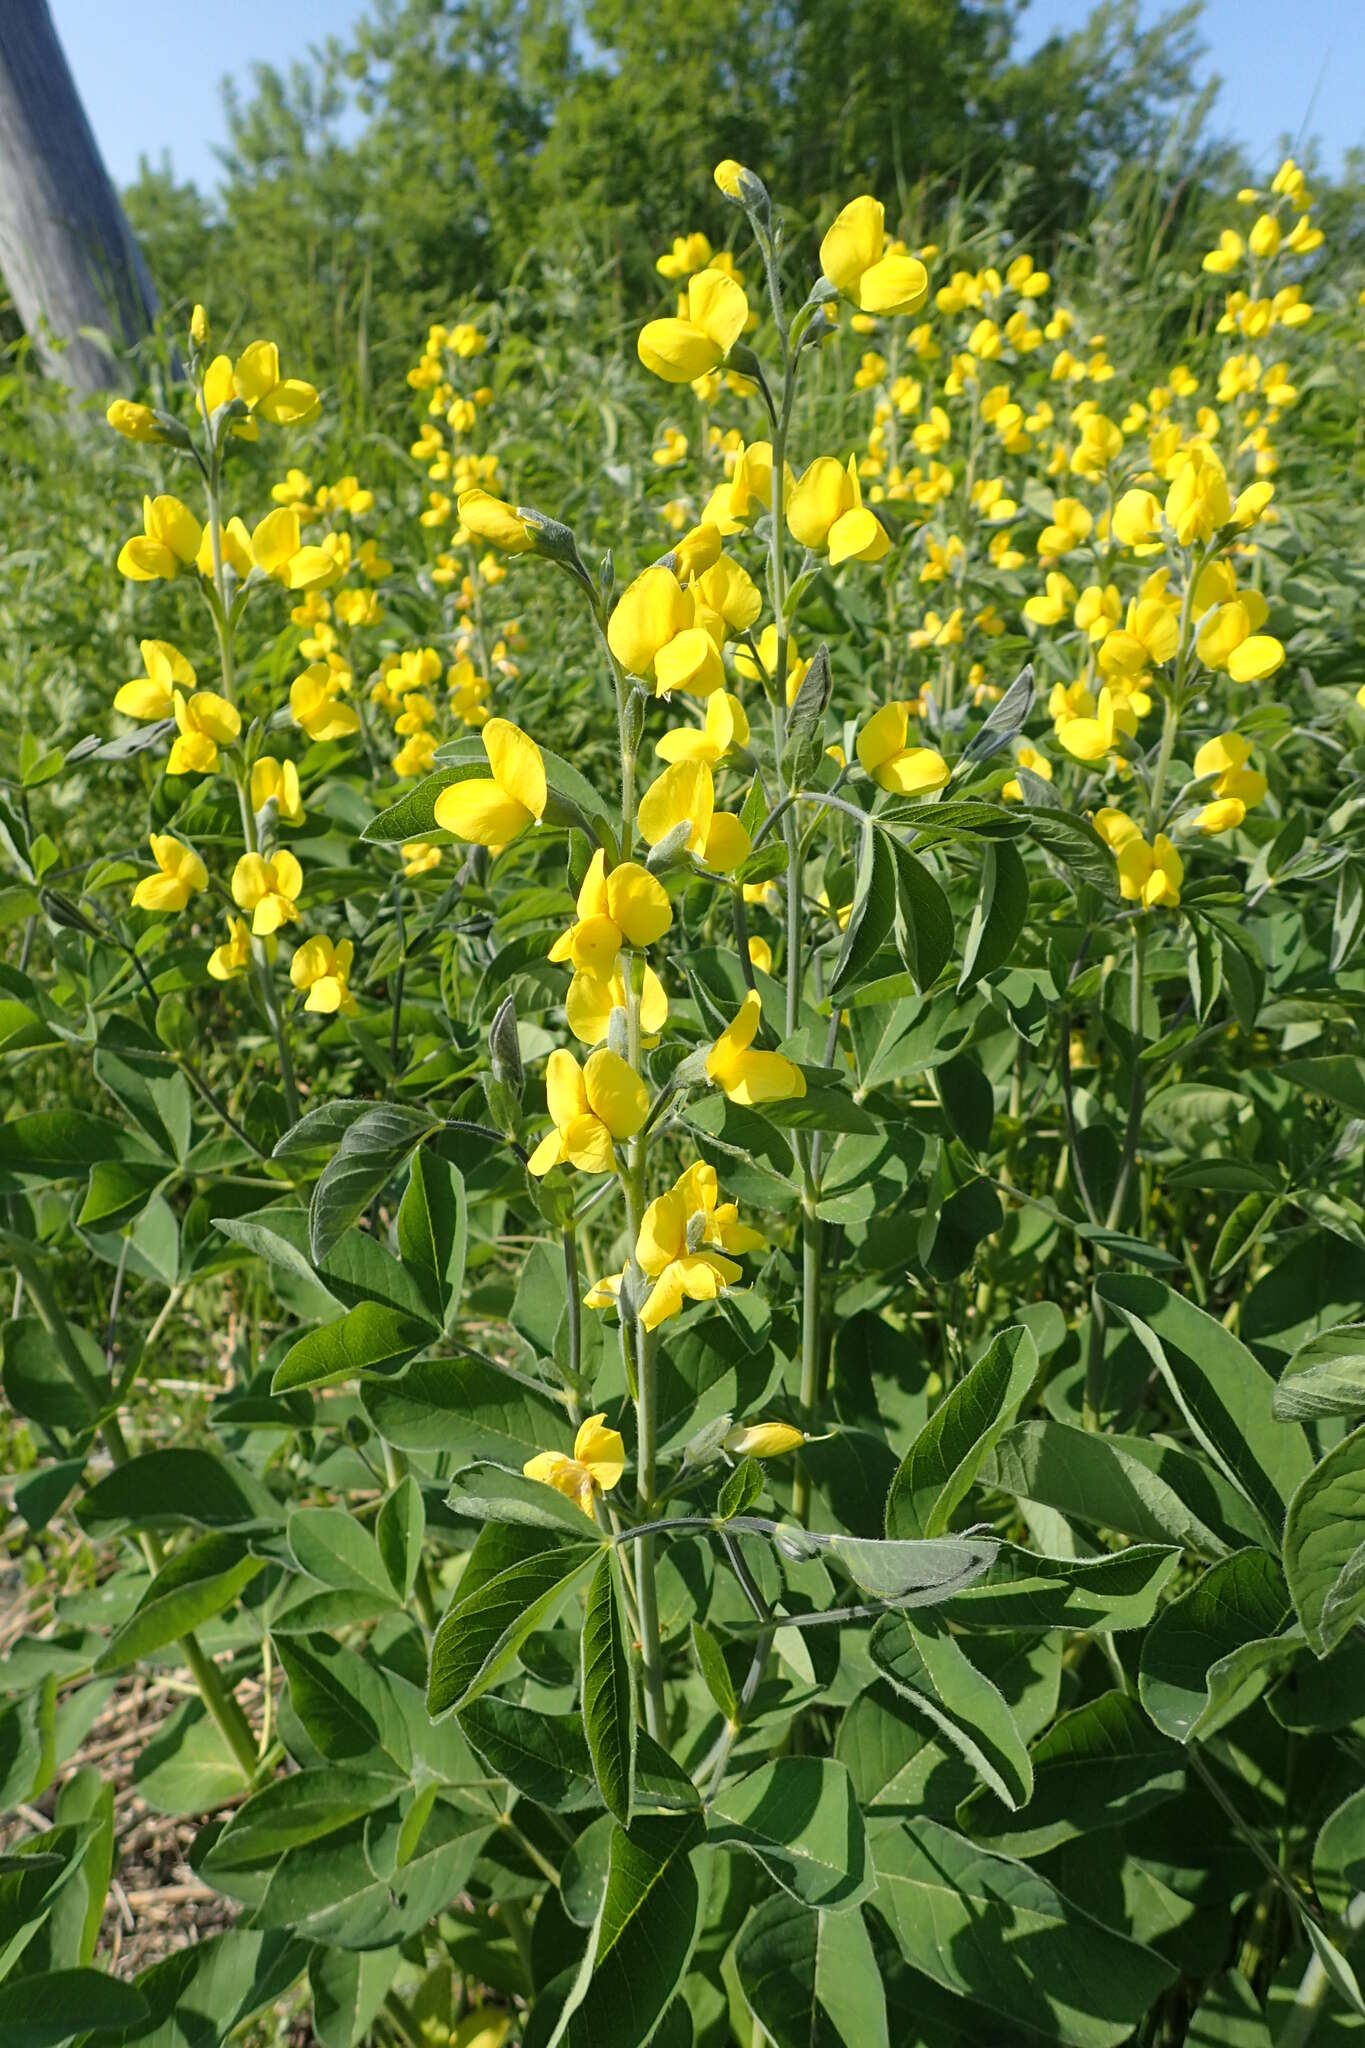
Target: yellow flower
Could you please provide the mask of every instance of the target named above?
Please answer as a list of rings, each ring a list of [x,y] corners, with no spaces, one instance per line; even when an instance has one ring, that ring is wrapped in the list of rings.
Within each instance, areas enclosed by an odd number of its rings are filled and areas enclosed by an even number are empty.
[[[244,400],[250,412],[279,425],[304,425],[315,419],[320,409],[319,394],[312,385],[300,379],[281,378],[277,345],[269,341],[259,340],[250,344],[237,359],[231,371],[234,394]]]
[[[722,535],[719,528],[709,521],[705,520],[683,533],[671,551],[671,566],[678,580],[685,584],[701,575],[720,558],[722,547]]]
[[[792,489],[787,506],[787,525],[796,541],[815,552],[828,552],[831,567],[850,559],[873,562],[885,555],[890,545],[889,536],[874,513],[863,505],[856,460],[851,457],[846,467],[833,457],[816,457]]]
[[[721,365],[745,329],[749,316],[748,300],[741,286],[721,269],[709,268],[689,278],[684,314],[649,322],[638,336],[637,351],[642,365],[669,383],[689,383]]]
[[[512,722],[495,717],[482,728],[481,738],[492,772],[491,778],[478,778],[459,782],[442,791],[435,801],[435,824],[460,839],[500,851],[543,815],[549,797],[543,759],[535,742]]]
[[[290,823],[301,823],[305,815],[302,803],[297,768],[291,760],[280,761],[271,756],[262,756],[253,764],[250,781],[250,799],[253,811],[259,812],[268,801],[274,801],[280,819]]]
[[[722,554],[697,576],[693,585],[694,601],[719,617],[731,631],[744,632],[755,623],[762,609],[761,593],[746,570],[731,557]]]
[[[178,912],[186,906],[191,895],[205,889],[208,884],[208,873],[202,859],[189,847],[172,835],[152,833],[149,841],[157,872],[141,879],[136,886],[132,898],[133,907],[156,912]]]
[[[682,430],[667,424],[663,430],[663,443],[651,451],[652,463],[661,469],[668,469],[679,465],[686,459],[689,445],[688,437]]]
[[[619,1432],[606,1426],[604,1410],[586,1419],[576,1433],[573,1456],[553,1451],[539,1452],[523,1465],[524,1475],[547,1484],[576,1503],[585,1514],[592,1515],[595,1493],[611,1491],[619,1482],[625,1468],[624,1442]]]
[[[1187,450],[1167,493],[1164,510],[1166,520],[1180,545],[1185,548],[1196,542],[1207,542],[1216,530],[1229,522],[1232,516],[1232,507],[1222,463],[1209,447],[1196,442]]]
[[[481,488],[475,487],[460,492],[457,502],[459,520],[470,535],[497,548],[503,553],[516,554],[531,551],[535,546],[535,536],[531,527],[512,506]]]
[[[244,918],[229,915],[227,919],[229,938],[213,950],[207,963],[207,970],[211,977],[219,981],[234,979],[248,970],[251,960],[251,944],[249,932]]]
[[[162,719],[173,715],[176,684],[193,691],[196,680],[196,672],[186,657],[171,643],[158,640],[141,640],[139,644],[146,674],[122,685],[113,699],[114,709],[124,715],[143,720]]]
[[[675,236],[670,250],[656,258],[656,271],[670,281],[679,280],[711,265],[713,253],[712,246],[707,236],[699,231],[683,236]]]
[[[209,774],[217,770],[220,746],[228,745],[238,737],[241,727],[240,715],[234,706],[218,694],[211,692],[196,692],[187,699],[178,688],[173,694],[173,706],[178,732],[167,763],[167,773],[173,775],[189,773]]]
[[[739,1254],[759,1248],[764,1242],[761,1234],[739,1223],[735,1203],[718,1205],[718,1184],[714,1168],[701,1161],[686,1170],[668,1193],[647,1205],[635,1246],[636,1261],[654,1284],[639,1314],[647,1331],[680,1311],[686,1300],[712,1300],[742,1277],[742,1269],[728,1253]]]
[[[177,498],[167,495],[143,498],[144,534],[127,539],[120,552],[117,564],[119,571],[131,581],[148,581],[173,578],[184,568],[193,564],[199,547],[202,529],[195,515]]]
[[[1205,833],[1214,833],[1240,825],[1247,811],[1259,805],[1268,793],[1268,782],[1263,774],[1247,766],[1252,751],[1250,742],[1234,731],[1217,736],[1204,743],[1195,754],[1194,771],[1196,779],[1217,776],[1213,789],[1214,802],[1201,811],[1196,822]]]
[[[599,1047],[581,1068],[571,1052],[558,1048],[550,1053],[546,1075],[547,1105],[554,1127],[542,1138],[528,1161],[528,1170],[539,1178],[563,1162],[595,1174],[613,1170],[615,1142],[630,1139],[640,1130],[648,1113],[649,1097],[643,1080],[624,1059],[607,1047]]]
[[[335,947],[328,936],[319,934],[312,937],[296,950],[290,964],[290,979],[296,989],[307,992],[305,1009],[312,1012],[354,1014],[359,1006],[348,984],[354,951],[353,942],[347,938]]]
[[[265,937],[277,931],[283,924],[298,920],[296,900],[302,890],[303,878],[301,866],[292,852],[281,848],[269,859],[256,852],[243,854],[238,861],[231,881],[231,893],[239,908],[252,913],[252,933],[258,937]]]
[[[1195,642],[1200,658],[1210,669],[1226,671],[1234,682],[1245,683],[1260,681],[1275,673],[1285,661],[1285,648],[1277,638],[1254,630],[1265,621],[1269,609],[1261,592],[1249,588],[1232,600],[1218,605],[1206,617]]]
[[[871,314],[891,315],[915,313],[924,304],[928,294],[928,274],[922,262],[898,250],[887,253],[883,204],[869,195],[862,195],[843,207],[821,242],[820,259],[824,276],[859,309]]]
[[[290,709],[293,720],[315,741],[335,740],[353,734],[359,729],[359,720],[354,708],[339,700],[348,680],[344,671],[333,670],[327,663],[310,664],[292,683],[290,689]]]
[[[748,953],[751,964],[764,974],[772,974],[773,955],[771,946],[767,940],[759,936],[751,936],[748,942]]]
[[[718,690],[707,698],[704,727],[680,727],[666,733],[656,742],[655,752],[664,760],[673,763],[696,760],[715,765],[734,747],[746,747],[749,739],[749,723],[739,699],[728,691]]]
[[[628,999],[624,979],[619,970],[604,975],[591,968],[581,968],[574,973],[565,1001],[566,1020],[576,1039],[590,1048],[600,1044],[607,1038],[613,1009],[626,1010]],[[640,1023],[645,1045],[653,1043],[668,1018],[668,1001],[660,979],[653,969],[645,965],[640,1000]]]
[[[1049,560],[1064,556],[1083,544],[1091,532],[1093,521],[1091,513],[1081,501],[1070,497],[1054,498],[1051,523],[1044,527],[1037,540],[1037,552],[1040,559]]]
[[[120,398],[111,402],[107,409],[106,416],[108,424],[125,437],[133,441],[147,443],[163,443],[169,438],[158,421],[155,411],[147,405]]]
[[[1149,846],[1135,830],[1116,850],[1120,892],[1126,900],[1139,901],[1146,907],[1176,907],[1179,903],[1184,871],[1182,860],[1169,839],[1160,833]]]
[[[256,568],[291,590],[317,589],[335,580],[343,570],[336,535],[319,545],[303,545],[298,511],[292,506],[282,506],[265,516],[250,533],[251,560]]]
[[[625,861],[606,874],[604,854],[600,848],[594,855],[577,897],[577,919],[554,943],[548,956],[553,962],[571,961],[575,969],[588,969],[602,977],[614,973],[619,954],[624,946],[643,948],[656,942],[672,925],[672,911],[666,890],[656,877],[638,863]]]
[[[1201,266],[1206,272],[1217,275],[1228,275],[1241,261],[1244,254],[1244,244],[1241,236],[1233,229],[1224,229],[1220,235],[1218,246],[1203,257]]]
[[[761,1016],[761,999],[755,991],[748,991],[736,1016],[710,1048],[706,1062],[707,1078],[722,1089],[730,1100],[746,1106],[805,1096],[807,1084],[801,1068],[780,1052],[752,1049]]]
[[[1043,781],[1050,783],[1053,779],[1053,768],[1049,760],[1036,749],[1026,744],[1020,744],[1016,751],[1016,759],[1019,765]],[[1022,787],[1018,779],[1012,777],[1003,786],[1001,794],[1005,801],[1022,801],[1023,795]]]
[[[736,815],[715,810],[714,780],[707,760],[695,757],[674,762],[657,777],[642,796],[638,810],[638,828],[648,844],[656,847],[684,822],[690,826],[686,849],[715,872],[726,873],[747,858],[751,844],[749,835]]]
[[[630,674],[653,678],[656,694],[667,696],[676,688],[704,697],[724,686],[725,675],[721,652],[725,630],[723,618],[700,600],[695,587],[685,591],[674,572],[658,563],[642,572],[624,591],[608,622],[608,642],[614,656]]]
[[[406,879],[412,879],[419,875],[433,870],[441,864],[443,856],[440,846],[422,841],[412,841],[403,844],[400,850],[404,865],[404,875]]]
[[[240,580],[246,580],[254,566],[251,549],[251,537],[240,517],[232,516],[225,528],[220,525],[217,531],[221,558],[225,569],[231,569]],[[211,578],[214,572],[213,553],[214,528],[206,523],[195,558],[195,566],[204,578]]]
[[[1059,624],[1073,609],[1077,601],[1078,593],[1068,578],[1060,570],[1046,573],[1044,593],[1026,600],[1023,610],[1025,619],[1037,625],[1050,626]]]
[[[791,1425],[775,1422],[756,1422],[733,1427],[722,1440],[722,1449],[733,1458],[753,1457],[760,1459],[788,1454],[805,1443],[805,1433]]]
[[[894,700],[873,714],[859,734],[856,749],[861,767],[883,789],[899,795],[924,795],[947,785],[950,770],[942,756],[934,748],[913,746],[908,743],[909,721],[914,707],[908,701]]]
[[[757,661],[748,645],[738,644],[733,652],[736,673],[750,680],[770,681],[776,674],[778,651],[778,631],[775,622],[763,627],[757,643]],[[792,705],[809,666],[808,662],[799,656],[794,639],[789,638],[787,649],[786,698],[788,708]]]
[[[203,305],[196,302],[192,312],[189,331],[192,342],[197,350],[206,346],[210,338],[210,326],[209,317]]]
[[[1074,757],[1088,763],[1099,761],[1117,748],[1120,738],[1135,734],[1137,721],[1133,708],[1119,692],[1106,685],[1100,692],[1094,716],[1065,717],[1055,725],[1059,743]]]

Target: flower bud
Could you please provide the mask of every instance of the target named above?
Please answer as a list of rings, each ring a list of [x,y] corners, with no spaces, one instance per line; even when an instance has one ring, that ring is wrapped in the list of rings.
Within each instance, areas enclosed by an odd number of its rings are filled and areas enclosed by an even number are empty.
[[[203,350],[209,343],[211,334],[209,318],[203,305],[197,302],[193,309],[190,324],[190,339],[197,350]]]
[[[760,1459],[789,1454],[805,1441],[804,1432],[790,1425],[777,1422],[758,1422],[729,1429],[722,1441],[722,1448],[733,1458],[755,1457]]]
[[[514,998],[509,994],[497,1012],[489,1031],[489,1049],[492,1072],[494,1079],[519,1093],[524,1083],[524,1071],[520,1051]]]

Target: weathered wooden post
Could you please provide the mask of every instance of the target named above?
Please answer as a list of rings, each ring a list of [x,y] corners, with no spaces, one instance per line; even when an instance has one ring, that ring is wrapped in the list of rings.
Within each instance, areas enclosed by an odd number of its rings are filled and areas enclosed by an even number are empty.
[[[147,269],[105,168],[53,24],[46,0],[0,0],[0,267],[26,331],[32,336],[45,370],[80,394],[125,387],[129,381],[122,363],[80,329],[98,329],[130,344],[149,331],[157,300]],[[68,341],[60,351],[51,345],[51,335]]]

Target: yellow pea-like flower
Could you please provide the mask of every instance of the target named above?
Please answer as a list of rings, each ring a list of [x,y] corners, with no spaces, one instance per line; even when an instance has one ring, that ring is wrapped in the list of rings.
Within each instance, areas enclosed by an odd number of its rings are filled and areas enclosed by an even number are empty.
[[[588,967],[576,970],[565,999],[566,1020],[577,1041],[591,1048],[607,1039],[613,1010],[626,1010],[628,998],[623,976],[617,970],[603,975]],[[645,966],[640,997],[640,1022],[643,1044],[652,1044],[668,1019],[668,999],[661,981],[653,969]]]
[[[232,378],[234,394],[244,400],[250,410],[274,424],[303,425],[314,419],[320,410],[320,398],[315,388],[304,380],[281,377],[278,350],[273,342],[259,340],[248,345],[233,365]]]
[[[177,689],[173,695],[173,706],[178,732],[167,763],[167,774],[212,773],[217,770],[220,746],[231,744],[240,735],[241,721],[236,707],[214,692],[197,692],[187,697]]]
[[[635,1253],[639,1266],[655,1282],[640,1312],[641,1323],[649,1330],[680,1311],[687,1300],[714,1300],[728,1286],[743,1278],[737,1255],[760,1248],[765,1241],[760,1233],[739,1222],[735,1203],[719,1204],[716,1170],[704,1162],[697,1162],[680,1176],[671,1190],[648,1205],[637,1238]]]
[[[413,841],[402,844],[400,851],[404,866],[404,877],[409,880],[433,870],[442,864],[443,852],[439,846],[423,841]]]
[[[202,891],[209,885],[207,870],[200,856],[173,835],[152,833],[149,842],[157,872],[141,879],[133,890],[132,907],[155,912],[177,912],[185,908],[192,894]]]
[[[460,839],[499,851],[542,817],[549,797],[543,758],[533,739],[510,721],[494,717],[482,728],[481,737],[491,770],[491,777],[464,780],[442,791],[435,802],[435,824]]]
[[[251,961],[251,937],[244,917],[229,915],[227,919],[229,939],[211,951],[206,970],[214,980],[227,981],[238,977],[249,969]]]
[[[169,438],[159,422],[153,408],[141,403],[120,398],[111,402],[106,411],[106,422],[125,438],[141,443],[161,443]]]
[[[1125,899],[1140,902],[1147,908],[1178,906],[1184,873],[1183,862],[1168,837],[1159,833],[1150,846],[1136,830],[1116,848],[1120,893]]]
[[[696,756],[673,763],[650,785],[641,799],[638,812],[638,829],[651,847],[659,844],[684,822],[690,827],[686,847],[707,867],[724,874],[747,858],[751,845],[750,836],[736,815],[715,810],[714,782],[710,765],[704,758]]]
[[[191,510],[175,497],[163,494],[155,497],[145,496],[143,502],[143,533],[126,541],[120,551],[117,564],[119,571],[130,580],[139,582],[174,578],[181,570],[193,564],[199,548],[202,530],[200,523]]]
[[[343,693],[349,685],[349,675],[343,670],[335,670],[325,662],[310,664],[291,684],[289,701],[292,719],[312,739],[319,742],[346,737],[359,731],[359,719],[354,709],[343,701]]]
[[[740,700],[729,691],[719,690],[707,697],[704,723],[701,728],[684,726],[665,733],[656,743],[655,752],[669,763],[701,761],[713,766],[720,762],[732,748],[748,746],[749,723]]]
[[[814,552],[828,553],[831,566],[853,559],[874,563],[889,551],[890,537],[874,513],[863,504],[856,460],[851,457],[846,467],[833,457],[815,457],[792,489],[787,506],[787,524],[795,540]]]
[[[911,314],[923,306],[928,294],[928,275],[923,263],[905,253],[887,250],[884,205],[869,195],[863,195],[846,204],[821,240],[820,258],[823,273],[842,295],[864,312],[882,315]]]
[[[731,1100],[746,1106],[805,1096],[806,1080],[801,1068],[779,1051],[754,1050],[753,1043],[761,1018],[761,999],[755,991],[748,991],[735,1017],[713,1044],[706,1058],[707,1077]]]
[[[139,644],[146,673],[122,685],[113,699],[114,709],[126,716],[142,720],[164,719],[173,715],[176,686],[193,691],[197,674],[186,657],[171,642],[143,639]]]
[[[748,301],[742,286],[722,269],[708,268],[693,275],[688,281],[685,308],[678,316],[649,322],[638,336],[637,351],[643,366],[669,383],[689,383],[720,366],[745,329],[749,318]]]
[[[241,910],[251,912],[253,936],[266,937],[298,918],[297,900],[303,885],[302,869],[295,855],[285,848],[268,858],[257,852],[246,853],[239,858],[232,877],[231,894]]]
[[[592,1515],[595,1493],[612,1491],[619,1482],[625,1469],[624,1443],[620,1433],[606,1425],[605,1411],[589,1416],[578,1429],[572,1455],[554,1451],[539,1452],[523,1465],[523,1475],[547,1484],[576,1503],[585,1514]]]
[[[547,1104],[554,1128],[539,1142],[528,1162],[528,1170],[539,1178],[561,1162],[592,1173],[610,1172],[615,1164],[614,1143],[635,1136],[648,1115],[649,1099],[643,1080],[628,1063],[608,1047],[599,1047],[581,1068],[571,1052],[558,1048],[549,1055],[546,1074]]]
[[[644,867],[634,862],[619,863],[608,875],[603,850],[597,849],[578,893],[576,921],[552,945],[548,957],[554,962],[570,961],[576,969],[586,969],[605,977],[613,973],[623,946],[643,948],[661,939],[672,923],[672,908],[664,885]]]
[[[280,820],[290,823],[301,823],[305,815],[302,803],[297,768],[291,760],[280,761],[271,756],[262,756],[253,764],[250,781],[250,799],[253,811],[259,812],[267,802],[274,800]]]
[[[806,1440],[804,1431],[786,1423],[762,1421],[733,1427],[722,1440],[722,1449],[734,1458],[754,1457],[760,1459],[785,1455],[800,1447]]]
[[[219,552],[224,567],[231,569],[238,578],[243,581],[249,576],[254,565],[250,534],[241,518],[233,515],[226,525],[217,527]],[[214,571],[214,544],[215,530],[211,524],[205,524],[195,559],[195,566],[203,577],[212,578]]]
[[[354,955],[353,942],[347,938],[336,945],[324,934],[312,937],[296,950],[290,964],[290,979],[295,988],[306,993],[305,1010],[324,1014],[354,1014],[359,1007],[349,985],[349,977]]]
[[[895,794],[924,795],[947,785],[950,772],[944,758],[934,748],[911,745],[908,738],[909,722],[914,708],[908,701],[894,700],[877,711],[859,733],[856,749],[861,767],[880,787]]]
[[[457,500],[457,510],[460,522],[470,535],[509,555],[531,551],[536,545],[534,531],[512,506],[478,486],[461,491]]]

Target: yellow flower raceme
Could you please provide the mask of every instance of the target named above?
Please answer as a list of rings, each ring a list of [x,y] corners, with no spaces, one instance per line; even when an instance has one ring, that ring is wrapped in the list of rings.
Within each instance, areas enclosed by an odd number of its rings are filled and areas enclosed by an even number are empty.
[[[718,1204],[717,1176],[713,1167],[699,1161],[681,1175],[669,1192],[650,1203],[641,1222],[634,1255],[640,1267],[654,1282],[639,1315],[647,1331],[680,1311],[687,1300],[712,1300],[743,1276],[734,1256],[763,1246],[761,1234],[739,1223],[735,1203]]]
[[[869,195],[862,195],[843,207],[821,242],[820,259],[824,276],[862,311],[877,315],[911,314],[921,309],[928,295],[928,274],[922,262],[897,248],[887,249],[884,205]]]
[[[578,1505],[586,1515],[593,1515],[595,1494],[615,1489],[625,1469],[624,1443],[620,1433],[606,1426],[604,1411],[587,1418],[577,1432],[572,1456],[556,1451],[539,1452],[523,1465],[523,1475],[549,1485]]]
[[[200,543],[202,528],[194,513],[178,499],[168,494],[154,497],[145,496],[143,502],[144,532],[125,541],[118,558],[118,570],[131,581],[149,581],[174,578],[181,570],[194,564]]]
[[[198,854],[172,835],[152,833],[149,841],[157,872],[141,879],[133,890],[132,907],[155,912],[177,912],[185,908],[192,894],[202,891],[208,886],[207,868]]]
[[[173,707],[178,733],[167,762],[167,774],[174,775],[189,773],[208,774],[217,771],[220,746],[230,745],[239,735],[241,728],[240,714],[230,702],[214,692],[195,692],[187,699],[178,688],[173,695]]]
[[[646,368],[669,383],[689,383],[721,365],[745,329],[749,318],[748,298],[736,280],[718,268],[708,268],[693,275],[688,282],[685,307],[678,317],[650,321],[640,333],[637,345],[638,358]]]
[[[732,1101],[748,1106],[806,1095],[806,1079],[800,1067],[780,1052],[753,1049],[753,1043],[761,1018],[761,998],[752,989],[746,996],[736,1016],[710,1048],[706,1062],[707,1077]]]
[[[171,643],[158,640],[141,640],[139,644],[146,674],[122,685],[113,699],[114,709],[124,715],[143,720],[163,719],[173,716],[176,686],[193,691],[197,674],[186,657]]]
[[[644,948],[660,939],[672,924],[672,908],[662,883],[644,867],[633,861],[621,863],[607,875],[604,854],[600,848],[594,855],[577,897],[577,919],[554,943],[548,957],[555,962],[570,961],[576,969],[587,969],[600,976],[611,976],[623,947]]]
[[[434,807],[435,824],[460,839],[499,851],[542,817],[549,799],[543,759],[534,741],[512,722],[494,717],[482,728],[481,737],[492,772],[491,778],[476,778],[455,783],[440,793]]]
[[[705,759],[693,758],[674,762],[659,775],[641,797],[638,812],[638,829],[648,844],[656,847],[685,822],[690,827],[685,847],[707,866],[720,874],[730,871],[747,857],[751,844],[749,835],[736,814],[716,811],[713,772]]]
[[[894,700],[873,714],[858,736],[856,751],[863,770],[883,789],[896,794],[921,796],[946,786],[951,772],[941,754],[932,748],[909,744],[909,722],[915,707],[908,701]]]
[[[560,1048],[550,1053],[546,1072],[547,1105],[554,1125],[532,1152],[527,1169],[539,1178],[563,1162],[591,1173],[611,1172],[615,1164],[614,1143],[632,1138],[643,1126],[650,1103],[644,1081],[624,1059],[607,1047],[599,1047],[581,1068],[572,1054]]]
[[[856,460],[851,457],[846,467],[833,457],[817,457],[812,461],[790,493],[787,505],[787,524],[795,540],[816,553],[827,553],[832,567],[851,559],[875,563],[891,546],[888,534],[874,513],[863,504]]]
[[[250,851],[239,858],[232,877],[231,893],[239,908],[252,914],[252,934],[257,937],[267,937],[286,923],[296,921],[298,917],[297,900],[303,885],[302,869],[294,854],[281,848],[268,858]]]
[[[290,979],[296,989],[306,992],[305,1010],[326,1014],[354,1014],[359,1007],[348,983],[354,954],[353,942],[347,938],[335,946],[328,936],[319,934],[312,937],[296,950],[290,964]]]

